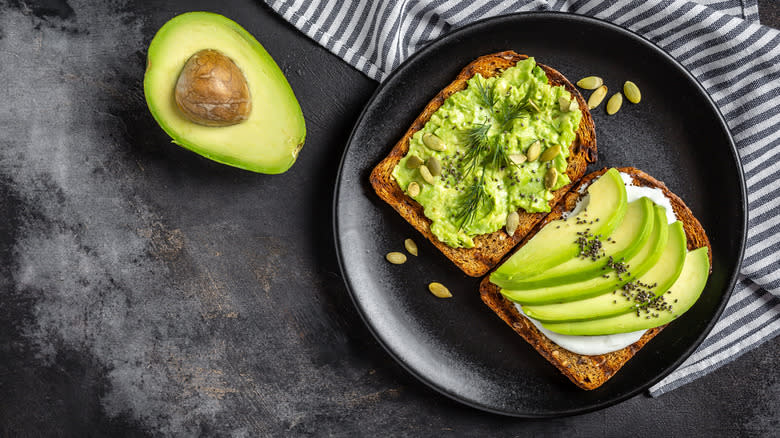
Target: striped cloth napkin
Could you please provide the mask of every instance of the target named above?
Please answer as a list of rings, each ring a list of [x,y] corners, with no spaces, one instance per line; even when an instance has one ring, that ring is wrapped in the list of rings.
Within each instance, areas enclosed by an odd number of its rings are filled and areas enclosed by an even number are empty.
[[[522,11],[563,11],[592,16],[620,25],[646,37],[675,57],[704,85],[729,123],[743,163],[748,191],[749,233],[741,275],[726,309],[710,334],[693,355],[671,374],[650,389],[650,395],[657,396],[691,381],[735,359],[745,352],[773,338],[780,332],[780,163],[780,32],[759,24],[757,0],[582,0],[519,0],[513,1],[477,0],[265,0],[273,9],[307,35],[368,76],[380,82],[395,68],[416,50],[449,31],[479,19]]]

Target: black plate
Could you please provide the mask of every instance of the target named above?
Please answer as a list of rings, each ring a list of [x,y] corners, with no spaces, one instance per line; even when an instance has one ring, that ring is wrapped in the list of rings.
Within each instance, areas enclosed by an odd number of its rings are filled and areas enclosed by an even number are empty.
[[[343,157],[334,200],[335,237],[342,271],[352,298],[371,331],[390,354],[420,380],[448,396],[472,406],[497,413],[526,417],[541,417],[574,414],[602,408],[628,398],[663,378],[689,356],[710,330],[722,310],[733,287],[743,251],[746,229],[746,199],[741,167],[727,125],[706,92],[684,68],[652,43],[622,28],[588,17],[554,13],[515,14],[481,21],[458,30],[424,48],[399,67],[377,90],[356,124]],[[593,111],[596,126],[599,160],[590,170],[608,166],[635,166],[663,181],[688,204],[707,230],[713,249],[713,273],[699,303],[646,346],[609,381],[598,390],[584,391],[572,384],[479,300],[478,279],[467,277],[374,194],[368,179],[371,169],[388,153],[428,101],[467,64],[478,56],[508,49],[533,56],[540,62],[554,67],[572,80],[594,74],[604,77],[611,94],[622,89],[624,80],[633,80],[642,89],[642,103],[635,105],[626,102],[615,116],[606,116],[603,104]],[[420,256],[400,266],[391,265],[383,258],[388,251],[403,251],[403,240],[412,236],[420,247]],[[441,301],[427,292],[427,283],[440,280],[452,290],[454,298]]]

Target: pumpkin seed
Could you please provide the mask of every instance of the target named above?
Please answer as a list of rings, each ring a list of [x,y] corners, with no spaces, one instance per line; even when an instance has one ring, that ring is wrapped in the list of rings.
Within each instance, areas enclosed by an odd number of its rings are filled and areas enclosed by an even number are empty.
[[[606,96],[608,90],[606,86],[602,85],[593,92],[588,100],[588,105],[589,109],[593,109],[599,106],[599,105],[603,100]]]
[[[538,140],[529,146],[529,147],[526,154],[527,156],[528,161],[535,161],[539,156],[541,152],[541,144]]]
[[[584,89],[591,90],[601,87],[603,84],[603,79],[597,76],[590,76],[582,79],[577,82],[577,86]]]
[[[554,159],[561,151],[561,146],[559,145],[554,145],[543,152],[540,157],[540,161],[543,162],[549,161]]]
[[[544,184],[545,182],[545,188],[550,189],[552,189],[555,185],[557,181],[558,177],[558,173],[556,169],[554,168],[550,168],[545,175]]]
[[[432,150],[437,151],[446,151],[446,145],[443,140],[434,134],[430,133],[425,133],[422,139],[425,146]]]
[[[428,158],[426,162],[426,166],[427,166],[432,176],[437,176],[441,174],[442,168],[440,161],[435,157],[434,158],[433,156]]]
[[[579,109],[579,104],[576,98],[571,101],[570,106],[568,111],[571,112]]]
[[[624,83],[623,91],[626,97],[630,102],[635,104],[641,102],[641,93],[637,85],[629,80]]]
[[[405,255],[403,253],[397,252],[391,252],[386,255],[386,258],[390,263],[398,265],[405,263],[407,259]]]
[[[437,282],[433,282],[428,285],[429,291],[435,296],[439,298],[447,298],[452,297],[451,292],[442,284]]]
[[[560,111],[565,112],[569,111],[570,103],[571,105],[571,100],[565,96],[561,96],[558,98],[558,102]]]
[[[423,162],[423,160],[417,156],[416,155],[412,155],[407,159],[406,163],[406,167],[409,169],[415,169],[419,167]]]
[[[414,182],[410,182],[407,188],[407,194],[413,198],[414,198],[420,194],[420,187],[418,183],[413,181]]]
[[[432,185],[433,185],[435,181],[434,178],[429,169],[426,165],[420,165],[419,170],[420,174],[425,181],[426,182]]]
[[[507,217],[505,228],[508,235],[513,236],[519,224],[519,215],[516,211],[512,211],[514,212],[509,213]]]
[[[411,254],[415,256],[418,256],[418,248],[416,244],[411,238],[407,238],[404,242],[405,249]]]
[[[622,102],[622,94],[616,92],[608,101],[606,107],[607,114],[614,115],[621,108]]]
[[[509,159],[514,163],[518,165],[524,163],[527,159],[526,155],[519,153],[521,154],[513,154],[509,155]]]

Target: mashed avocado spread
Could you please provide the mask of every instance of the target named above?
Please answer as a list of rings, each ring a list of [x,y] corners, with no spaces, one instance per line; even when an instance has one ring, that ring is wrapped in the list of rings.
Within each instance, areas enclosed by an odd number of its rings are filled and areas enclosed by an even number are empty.
[[[498,77],[484,78],[479,74],[469,79],[467,88],[450,96],[423,127],[412,136],[408,153],[393,170],[393,175],[402,189],[408,193],[409,183],[416,182],[420,188],[414,199],[423,206],[425,216],[431,220],[431,232],[450,247],[474,247],[473,236],[494,232],[505,225],[508,214],[521,208],[528,212],[549,212],[553,191],[571,182],[566,174],[569,147],[575,138],[582,114],[576,105],[566,106],[573,97],[561,86],[550,86],[543,70],[536,65],[534,58],[528,58],[505,70]],[[431,157],[441,165],[441,174],[425,181],[419,162],[430,163]],[[430,140],[432,134],[441,139],[445,150],[435,150],[424,143],[424,135]],[[561,150],[553,159],[545,162],[545,150],[557,147]],[[544,180],[548,172],[558,177]]]

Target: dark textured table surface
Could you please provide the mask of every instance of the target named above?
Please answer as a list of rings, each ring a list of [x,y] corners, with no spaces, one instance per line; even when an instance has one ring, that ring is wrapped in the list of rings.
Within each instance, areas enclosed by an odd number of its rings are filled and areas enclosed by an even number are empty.
[[[776,435],[779,425],[778,341],[770,342],[709,375],[657,399],[641,395],[599,412],[556,420],[525,421],[483,413],[451,401],[416,381],[381,349],[357,315],[340,278],[332,240],[331,199],[338,161],[353,123],[377,85],[312,42],[258,1],[102,2],[0,1],[1,97],[12,104],[0,107],[0,206],[6,217],[0,230],[0,436],[53,436],[193,434],[246,436],[300,434],[427,436],[431,435],[712,436]],[[172,16],[190,10],[212,10],[236,19],[262,42],[287,75],[307,118],[308,140],[296,165],[280,176],[257,175],[213,163],[172,145],[146,110],[141,87],[146,48],[156,29]],[[760,1],[763,23],[778,27],[777,2]]]

